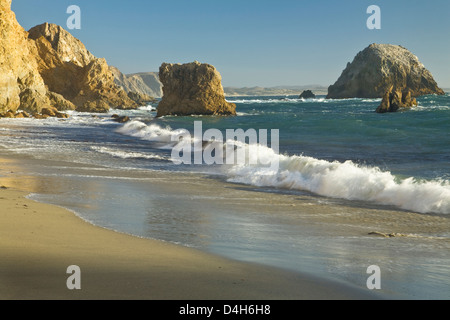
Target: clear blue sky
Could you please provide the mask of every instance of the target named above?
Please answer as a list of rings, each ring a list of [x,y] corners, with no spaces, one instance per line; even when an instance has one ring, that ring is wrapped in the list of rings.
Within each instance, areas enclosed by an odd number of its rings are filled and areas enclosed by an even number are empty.
[[[66,28],[66,21],[69,16],[66,12],[68,5],[78,5],[82,11],[81,30],[71,30],[72,34],[81,40],[94,55],[106,58],[109,64],[116,66],[126,73],[157,71],[162,62],[183,63],[196,60],[212,64],[221,72],[224,86],[267,86],[321,84],[327,86],[335,82],[348,62],[360,51],[372,43],[383,43],[400,44],[412,51],[431,72],[441,87],[450,87],[450,0],[421,1],[413,0],[399,0],[393,1],[367,0],[279,0],[275,1],[259,0],[229,0],[225,1],[205,0],[69,0],[13,0],[12,7],[20,24],[26,29],[44,22],[56,23]],[[381,8],[382,30],[367,30],[367,7],[373,3]]]

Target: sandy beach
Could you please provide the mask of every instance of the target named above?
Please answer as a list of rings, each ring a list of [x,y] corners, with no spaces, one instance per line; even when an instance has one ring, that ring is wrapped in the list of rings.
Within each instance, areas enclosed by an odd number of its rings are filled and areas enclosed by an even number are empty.
[[[215,300],[220,299],[243,300],[251,299],[276,300],[309,299],[364,299],[373,297],[366,292],[308,276],[258,265],[238,262],[169,243],[135,237],[94,226],[84,221],[69,211],[56,206],[34,202],[25,198],[31,187],[25,182],[21,188],[8,186],[10,180],[0,177],[0,230],[0,299],[112,299]],[[66,280],[70,275],[66,273],[67,267],[75,264],[81,268],[81,290],[68,290]],[[2,159],[2,171],[15,170],[13,160]]]
[[[214,5],[136,1],[126,5],[102,4],[92,1],[64,8],[49,1],[34,6],[15,0],[0,0],[0,243],[0,300],[239,300],[448,300],[450,296],[450,211],[449,148],[450,95],[441,88],[450,85],[443,57],[450,57],[445,30],[449,30],[444,7],[403,3],[361,6],[334,4],[315,4]],[[407,5],[409,14],[392,25],[381,13],[402,11]]]

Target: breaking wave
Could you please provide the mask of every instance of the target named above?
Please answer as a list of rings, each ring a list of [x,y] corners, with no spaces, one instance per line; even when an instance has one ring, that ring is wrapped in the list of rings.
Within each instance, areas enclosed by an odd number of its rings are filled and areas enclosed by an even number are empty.
[[[413,177],[407,178],[400,178],[387,171],[383,171],[377,167],[363,166],[350,161],[343,162],[322,160],[311,157],[299,155],[286,155],[278,154],[272,149],[263,145],[247,145],[243,146],[250,155],[258,157],[257,164],[243,164],[224,166],[223,172],[229,182],[239,183],[261,187],[271,187],[311,192],[323,196],[351,200],[366,201],[377,204],[395,206],[402,209],[423,213],[450,214],[450,184],[448,180],[421,180]],[[118,132],[148,140],[160,142],[172,142],[171,135],[179,134],[180,130],[173,130],[169,127],[163,128],[155,124],[147,125],[141,122],[134,121],[124,125]],[[227,144],[234,143],[227,140]]]
[[[170,143],[172,142],[171,137],[181,131],[173,130],[169,127],[163,128],[156,124],[152,124],[148,125],[140,121],[132,121],[127,123],[123,126],[117,129],[116,132],[126,135],[137,137],[143,140],[149,141]]]
[[[236,165],[229,169],[228,173],[229,177],[228,181],[264,187],[274,187],[287,189],[308,191],[323,196],[351,200],[367,201],[383,205],[392,205],[407,210],[424,213],[450,214],[450,184],[448,180],[419,180],[413,177],[402,179],[387,171],[383,171],[378,168],[359,165],[351,161],[341,162],[336,161],[332,162],[305,156],[291,156],[275,154],[270,148],[264,151],[258,151],[266,157],[275,157],[279,162],[278,171],[256,165]]]
[[[268,104],[266,103],[274,104],[304,103],[335,103],[336,101],[343,102],[349,101],[368,102],[380,102],[382,99],[367,99],[357,98],[337,99],[339,100],[333,99],[326,99],[324,96],[310,99],[296,98],[282,98],[250,99],[252,98],[246,99],[239,98],[235,99],[228,98],[227,101],[231,103],[244,104]]]

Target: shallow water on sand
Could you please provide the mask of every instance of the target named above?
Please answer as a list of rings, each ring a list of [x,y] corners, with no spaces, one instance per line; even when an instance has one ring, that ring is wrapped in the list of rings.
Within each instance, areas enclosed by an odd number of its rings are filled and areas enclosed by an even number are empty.
[[[261,263],[314,275],[364,288],[368,277],[367,266],[378,265],[382,273],[382,290],[377,292],[384,298],[431,299],[448,299],[450,241],[447,217],[368,207],[362,203],[357,205],[299,193],[276,193],[241,185],[227,183],[207,176],[173,172],[112,170],[107,168],[23,159],[12,170],[14,174],[0,170],[2,183],[11,186],[25,186],[32,187],[31,199],[66,207],[93,224],[134,235],[172,242],[239,260]],[[368,235],[372,231],[387,233],[403,233],[405,237],[385,238]]]
[[[107,115],[72,113],[69,120],[0,119],[0,144],[1,154],[14,160],[0,165],[0,182],[8,186],[29,185],[33,199],[66,207],[91,223],[118,231],[177,243],[240,260],[256,262],[304,272],[366,288],[367,268],[372,265],[380,266],[382,287],[379,293],[386,298],[450,299],[450,227],[449,140],[448,129],[450,94],[441,97],[427,96],[419,98],[419,107],[413,110],[390,115],[378,115],[373,112],[380,100],[350,99],[338,100],[253,97],[233,98],[238,107],[238,117],[169,117],[155,120],[151,107],[133,111],[112,111]],[[256,166],[176,166],[171,161],[171,135],[179,128],[192,130],[193,121],[202,121],[204,129],[280,129],[280,155],[267,148],[259,148],[259,156],[280,160],[280,170],[267,175],[263,168]],[[124,126],[111,121],[111,112],[130,116],[134,120]],[[386,238],[368,234],[372,232],[398,235]]]

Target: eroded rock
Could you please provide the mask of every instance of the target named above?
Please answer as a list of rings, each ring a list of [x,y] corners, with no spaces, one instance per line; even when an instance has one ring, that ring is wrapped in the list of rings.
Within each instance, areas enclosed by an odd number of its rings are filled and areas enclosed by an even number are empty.
[[[443,90],[439,88],[431,73],[423,65],[416,56],[402,46],[386,44],[373,44],[357,54],[352,63],[348,63],[346,68],[335,84],[329,87],[327,98],[335,99],[348,98],[381,98],[392,87],[397,91],[403,92],[409,90],[412,96],[419,96],[429,94],[444,94]]]
[[[403,92],[399,90],[394,90],[392,85],[387,92],[383,96],[382,101],[380,105],[376,110],[377,113],[396,112],[401,109],[405,109],[417,106],[417,100],[411,96],[411,91],[407,90],[408,91]]]
[[[66,109],[75,107],[77,111],[94,112],[106,112],[112,107],[123,109],[132,109],[137,108],[137,104],[129,98],[125,92],[114,83],[114,77],[105,59],[93,56],[85,47],[83,43],[61,27],[53,24],[44,23],[29,30],[29,38],[35,41],[38,54],[39,71],[50,91],[59,94],[59,105]],[[67,100],[72,103],[62,103],[61,97]]]
[[[163,97],[157,108],[157,117],[169,115],[236,115],[236,105],[226,101],[223,88],[221,82],[221,74],[211,65],[207,64],[203,64],[196,62],[185,64],[169,64],[165,63],[161,65],[159,74],[163,87]]]
[[[316,98],[316,95],[310,90],[306,90],[304,91],[303,91],[301,95],[300,94],[299,99],[312,99]]]

